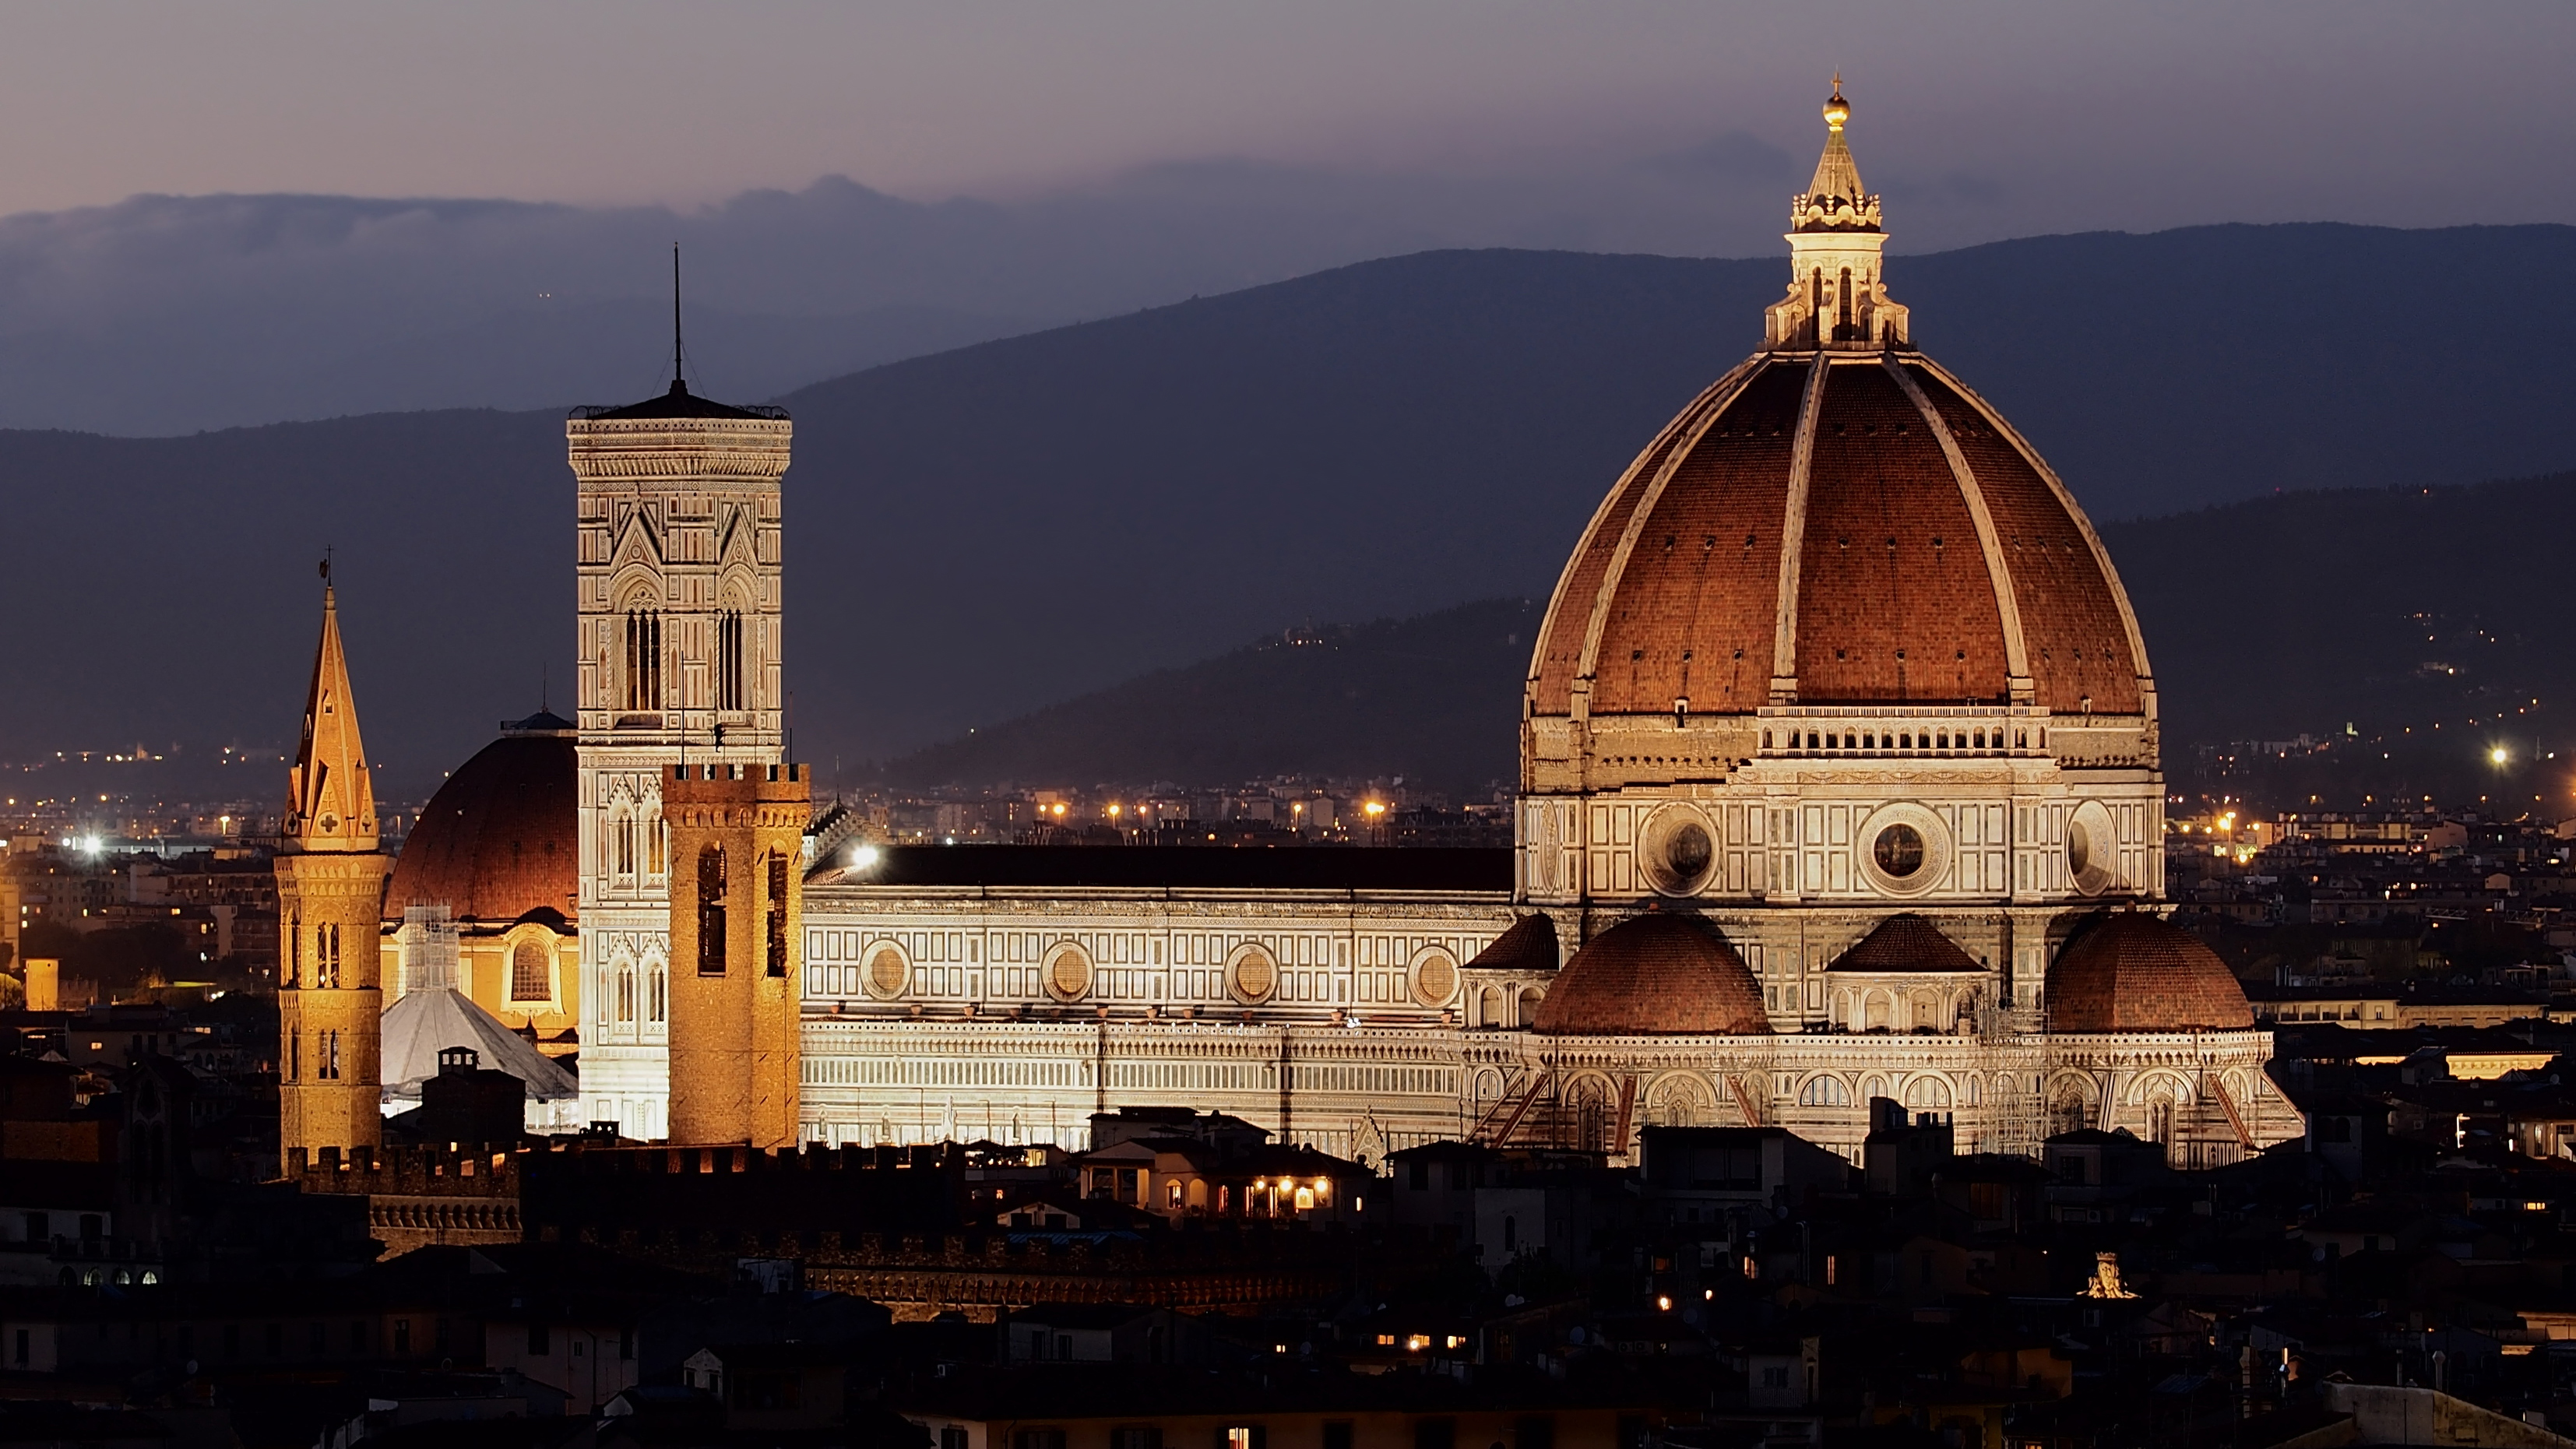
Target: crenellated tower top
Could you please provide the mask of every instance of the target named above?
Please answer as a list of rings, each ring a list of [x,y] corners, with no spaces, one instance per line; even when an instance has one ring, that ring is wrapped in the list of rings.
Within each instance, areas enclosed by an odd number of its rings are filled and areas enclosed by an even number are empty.
[[[1879,351],[1910,347],[1908,309],[1888,299],[1881,270],[1885,238],[1880,197],[1864,189],[1844,133],[1852,109],[1841,93],[1839,74],[1822,112],[1828,128],[1827,141],[1808,191],[1793,198],[1790,233],[1793,274],[1787,296],[1766,311],[1768,347],[1775,351],[1850,350]]]

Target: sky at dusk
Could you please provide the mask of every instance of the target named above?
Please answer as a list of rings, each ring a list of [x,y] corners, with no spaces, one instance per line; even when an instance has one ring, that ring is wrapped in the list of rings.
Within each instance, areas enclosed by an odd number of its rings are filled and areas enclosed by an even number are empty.
[[[2576,8],[2563,3],[2164,3],[1463,3],[710,3],[347,5],[96,0],[11,6],[0,91],[0,426],[149,434],[451,405],[539,408],[649,391],[666,375],[669,247],[687,248],[704,385],[749,400],[908,356],[1433,249],[1486,247],[1770,259],[1822,142],[1819,105],[1837,68],[1855,108],[1851,141],[1901,256],[2042,235],[2239,222],[2332,221],[2402,227],[2574,222]]]
[[[1938,247],[2040,232],[2237,220],[2330,219],[2403,225],[2576,220],[2563,168],[2576,136],[2576,11],[2562,3],[2029,4],[1303,3],[868,4],[496,3],[378,6],[238,0],[220,6],[91,0],[13,7],[0,82],[0,214],[107,204],[137,193],[298,192],[692,206],[835,174],[907,199],[1019,199],[1092,188],[1183,184],[1191,163],[1225,163],[1240,186],[1307,186],[1316,205],[1397,205],[1349,182],[1420,180],[1423,225],[1510,240],[1564,208],[1588,209],[1605,245],[1739,254],[1765,247],[1777,220],[1706,212],[1691,193],[1753,187],[1777,209],[1813,154],[1823,82],[1839,66],[1849,81],[1865,178],[1888,193],[1904,247]]]

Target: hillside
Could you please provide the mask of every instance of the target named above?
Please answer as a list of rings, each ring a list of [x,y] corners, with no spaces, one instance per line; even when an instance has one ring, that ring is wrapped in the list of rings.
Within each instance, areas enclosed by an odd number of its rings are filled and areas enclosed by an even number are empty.
[[[1516,729],[1521,685],[1544,600],[1485,600],[1410,619],[1290,629],[1204,662],[1147,674],[906,756],[886,766],[883,779],[904,786],[980,785],[1014,781],[1034,785],[1173,782],[1212,786],[1280,774],[1362,778],[1396,776],[1431,789],[1469,796],[1516,778]]]
[[[886,758],[1272,633],[1290,621],[1410,617],[1479,597],[1544,597],[1585,517],[1634,450],[1692,394],[1742,355],[1781,276],[1778,260],[1717,262],[1558,253],[1456,252],[1411,256],[880,367],[794,393],[798,460],[788,479],[789,674],[799,750],[825,768]],[[385,414],[158,440],[0,432],[0,502],[11,522],[0,604],[21,626],[0,661],[0,762],[64,749],[281,744],[291,730],[313,629],[312,562],[335,546],[369,739],[395,793],[425,787],[570,672],[570,486],[557,414]],[[2555,422],[2576,361],[2548,349],[2506,349],[2457,324],[2456,277],[2508,242],[2543,276],[2576,259],[2576,228],[2395,232],[2314,225],[2048,238],[1899,260],[1895,280],[1929,348],[2016,418],[2101,519],[2160,514],[2291,488],[2444,484],[2543,471],[2576,461]],[[2258,696],[2188,702],[2169,667],[2176,716],[2293,715]],[[2185,569],[2283,567],[2204,531]],[[2565,332],[2576,303],[2540,288],[2520,322],[2538,336]],[[2330,592],[2383,587],[2327,561],[2305,575]],[[2280,278],[2319,298],[2368,301],[2290,309]],[[2542,534],[2508,527],[2496,547],[2529,552]]]
[[[2102,529],[2138,611],[2159,680],[2172,769],[2179,779],[2199,779],[2198,745],[2313,735],[2338,741],[2299,778],[2385,793],[2432,789],[2449,799],[2519,781],[2565,800],[2566,774],[2548,752],[2576,761],[2576,669],[2552,558],[2576,524],[2576,473],[2465,488],[2293,494]],[[1189,667],[1154,672],[899,759],[884,774],[897,785],[1226,783],[1273,774],[1400,775],[1458,795],[1513,774],[1520,686],[1543,601],[1506,599],[1360,626],[1296,629]],[[2485,755],[2498,742],[2508,746],[2510,768],[2497,772]]]

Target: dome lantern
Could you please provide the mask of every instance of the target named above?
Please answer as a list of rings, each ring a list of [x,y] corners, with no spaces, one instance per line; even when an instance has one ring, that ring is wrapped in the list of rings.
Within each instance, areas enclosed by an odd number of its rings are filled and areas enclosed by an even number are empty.
[[[1865,191],[1844,134],[1852,110],[1842,94],[1837,72],[1831,96],[1822,109],[1829,135],[1808,191],[1793,199],[1789,234],[1794,274],[1786,297],[1767,310],[1767,344],[1773,351],[1811,351],[1823,347],[1873,351],[1906,348],[1909,335],[1907,308],[1888,300],[1883,281],[1882,251],[1885,240],[1880,196]]]

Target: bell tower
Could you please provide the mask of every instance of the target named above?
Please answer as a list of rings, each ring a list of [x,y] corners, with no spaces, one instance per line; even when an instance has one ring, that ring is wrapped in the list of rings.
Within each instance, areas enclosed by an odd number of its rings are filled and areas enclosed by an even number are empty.
[[[673,955],[669,927],[676,852],[664,824],[662,786],[676,763],[762,771],[779,761],[783,747],[781,479],[789,464],[792,423],[780,408],[726,406],[692,394],[680,373],[675,255],[675,376],[666,394],[630,406],[576,409],[567,423],[569,461],[577,481],[579,894],[581,974],[581,1077],[584,1116],[642,1140],[670,1136],[670,1049],[677,985],[693,965]],[[630,969],[638,989],[621,993],[614,984]]]
[[[802,835],[812,807],[807,766],[678,765],[661,780],[661,798],[672,850],[669,934],[673,962],[669,1025],[670,1141],[685,1143],[745,1143],[755,1147],[791,1146],[797,1139],[801,1066],[799,983],[802,976]]]
[[[283,1165],[289,1173],[324,1151],[376,1147],[381,1130],[379,944],[381,898],[392,860],[381,851],[378,823],[326,562],[322,630],[290,786],[281,847],[274,864],[280,899],[280,1122]]]

